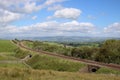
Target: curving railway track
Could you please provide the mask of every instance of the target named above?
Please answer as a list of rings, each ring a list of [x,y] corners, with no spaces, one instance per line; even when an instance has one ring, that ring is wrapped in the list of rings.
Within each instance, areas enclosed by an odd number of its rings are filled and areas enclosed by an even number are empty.
[[[77,58],[72,57],[58,54],[53,53],[40,50],[39,51],[35,50],[32,49],[24,45],[22,41],[18,43],[18,46],[28,50],[31,51],[36,52],[42,54],[40,53],[45,54],[52,56],[60,57],[61,58],[68,59],[81,62],[87,64],[87,65],[91,65],[101,67],[105,67],[114,69],[119,70],[120,70],[120,65],[114,64],[110,64],[98,62],[90,60],[83,59]],[[14,41],[13,40],[13,42],[14,42]]]

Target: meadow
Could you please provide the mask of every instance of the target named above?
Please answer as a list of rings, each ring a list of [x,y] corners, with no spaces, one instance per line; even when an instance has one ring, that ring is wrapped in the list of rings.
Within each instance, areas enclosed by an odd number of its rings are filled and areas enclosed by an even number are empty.
[[[14,50],[15,48],[16,50],[16,46],[13,44],[8,40],[0,40],[0,52],[13,52]]]
[[[118,80],[120,79],[120,75],[108,74],[110,75],[106,74],[91,74],[87,73],[71,72],[61,72],[57,71],[45,70],[37,70],[27,69],[11,68],[0,68],[0,73],[1,71],[0,75],[0,79],[5,80],[9,80],[7,79],[12,80]]]

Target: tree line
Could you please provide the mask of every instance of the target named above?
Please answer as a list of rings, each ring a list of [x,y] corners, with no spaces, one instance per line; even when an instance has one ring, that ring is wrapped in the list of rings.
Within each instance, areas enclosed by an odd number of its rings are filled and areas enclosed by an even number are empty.
[[[34,41],[32,45],[32,48],[36,50],[42,50],[52,52],[61,54],[65,55],[79,58],[92,60],[102,62],[109,63],[113,63],[120,64],[120,40],[107,40],[101,44],[99,45],[101,46],[83,46],[73,47],[62,45],[64,46],[57,44],[59,45],[55,44],[51,44],[39,41]]]

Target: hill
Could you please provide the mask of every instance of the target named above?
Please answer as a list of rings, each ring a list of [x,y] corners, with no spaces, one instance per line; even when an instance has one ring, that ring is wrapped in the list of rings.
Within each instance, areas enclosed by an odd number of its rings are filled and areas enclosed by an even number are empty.
[[[0,40],[0,52],[13,52],[15,48],[18,48],[16,46],[12,44],[9,40]]]
[[[5,80],[97,80],[95,79],[100,80],[119,80],[120,76],[120,71],[113,70],[108,68],[103,68],[99,69],[96,73],[83,73],[79,72],[80,69],[84,69],[86,66],[85,64],[78,62],[70,60],[63,59],[46,55],[41,54],[33,52],[31,52],[33,56],[29,59],[25,62],[32,68],[28,68],[24,63],[19,60],[22,60],[18,57],[13,56],[17,53],[14,52],[14,48],[17,48],[12,42],[4,40],[2,40],[0,44],[1,45],[3,45],[5,49],[4,50],[2,49],[1,48],[0,55],[0,79]],[[19,51],[18,49],[19,55],[20,53],[24,52],[24,49],[19,48],[22,49]],[[10,48],[9,50],[8,46],[12,48]],[[8,50],[5,50],[6,48]],[[20,56],[21,58],[22,54]],[[7,46],[5,46],[6,44]],[[2,46],[0,47],[2,48]]]
[[[34,40],[46,41],[50,41],[61,42],[99,42],[104,41],[110,39],[116,39],[120,40],[120,37],[90,37],[84,36],[86,37],[76,36],[54,36],[46,37],[48,36],[44,37],[16,37],[19,39]]]
[[[120,79],[120,75],[116,75],[112,74],[111,75],[105,74],[96,74],[82,73],[74,72],[76,73],[72,72],[62,72],[47,70],[37,70],[25,69],[11,68],[12,69],[8,68],[0,68],[0,72],[3,72],[1,73],[0,74],[0,79],[5,80],[118,80]]]

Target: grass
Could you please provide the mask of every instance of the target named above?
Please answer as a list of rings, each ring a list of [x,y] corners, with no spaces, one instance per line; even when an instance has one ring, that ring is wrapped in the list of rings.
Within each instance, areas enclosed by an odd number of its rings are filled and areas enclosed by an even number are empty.
[[[30,54],[31,54],[29,51],[23,50],[19,48],[18,48],[14,50],[16,51],[15,52],[14,56],[20,59],[22,59],[29,55]]]
[[[12,63],[0,63],[0,68],[11,68],[9,69],[14,68],[27,68],[27,66],[22,63],[18,62],[19,63],[14,63],[10,62]]]
[[[23,41],[24,44],[30,48],[33,48],[33,42]]]
[[[107,74],[119,74],[120,76],[120,71],[118,70],[114,70],[110,68],[103,68],[105,67],[101,68],[95,73],[104,74],[102,73]]]
[[[18,59],[13,56],[12,57],[12,53],[7,54],[9,53],[5,54],[7,53],[0,53],[0,61],[3,60],[16,60]]]
[[[114,70],[107,68],[103,68],[99,69],[96,73],[98,74],[84,74],[84,75],[81,73],[67,73],[70,72],[77,72],[81,69],[85,67],[86,65],[79,62],[72,61],[59,58],[55,57],[53,57],[45,55],[36,55],[36,53],[30,52],[33,56],[34,55],[31,59],[27,61],[27,65],[28,63],[32,68],[41,70],[42,71],[34,70],[23,70],[24,68],[28,68],[24,64],[19,62],[17,63],[0,63],[0,72],[1,72],[4,74],[0,74],[0,79],[5,80],[37,80],[41,80],[39,79],[46,80],[80,80],[108,80],[106,79],[113,80],[120,80],[114,77],[109,76],[112,74],[117,75],[115,74],[120,74],[120,71]],[[9,41],[7,40],[0,40],[0,61],[4,60],[8,60],[12,61],[19,60],[13,56],[15,56],[15,53],[13,52],[17,47]],[[20,55],[18,57],[23,56],[24,51],[19,51],[18,49],[19,54],[16,55]],[[45,71],[47,70],[56,70],[54,71]],[[30,47],[32,43],[30,43],[29,45]],[[23,68],[21,69],[17,69],[15,68]],[[69,71],[67,72],[61,72],[63,71]],[[4,75],[8,75],[6,77],[6,79]],[[55,72],[57,71],[62,71],[60,72]],[[45,75],[41,76],[39,76],[43,74]],[[95,79],[94,78],[95,76],[97,78]],[[6,68],[7,69],[2,69],[4,68]],[[16,69],[14,70],[13,68],[14,68]],[[11,70],[12,68],[13,72]],[[2,72],[1,70],[2,70],[4,71]],[[93,76],[93,79],[92,77],[90,76]],[[100,74],[102,75],[97,75]],[[110,79],[108,78],[111,77]],[[51,44],[53,44],[52,42]],[[26,53],[28,53],[27,51]],[[88,77],[89,75],[90,77]],[[107,74],[109,75],[106,75]],[[32,77],[29,77],[30,76]],[[110,77],[107,77],[108,76]],[[101,78],[102,77],[104,78]]]
[[[71,63],[70,61],[58,58],[47,56],[43,55],[45,56],[36,55],[38,56],[35,56],[27,62],[27,63],[35,69],[41,69],[39,70],[44,69],[50,70],[65,71],[80,71],[78,70],[84,67],[82,65],[84,64],[80,65],[82,64],[80,62],[79,65],[72,61]],[[120,74],[120,71],[115,70],[108,68],[101,68],[95,73],[104,74]],[[30,47],[32,44],[32,42],[30,42],[26,43],[29,44]]]
[[[66,55],[70,56],[71,54],[72,47],[64,47],[63,45],[51,42],[38,42],[40,41],[32,42],[24,41],[24,43],[23,41],[24,45],[28,46],[28,47],[33,49],[36,50],[41,50],[50,52],[59,54]]]
[[[47,70],[37,70],[25,69],[11,68],[12,69],[8,68],[0,68],[0,73],[1,71],[0,75],[0,79],[3,80],[119,80],[120,78],[120,76],[119,75],[115,75],[99,74],[94,74],[82,73],[66,72],[62,72]]]
[[[80,71],[78,70],[82,68],[85,67],[85,64],[83,64],[79,62],[72,61],[59,58],[55,57],[53,57],[45,55],[37,55],[33,56],[29,61],[28,59],[27,64],[34,68],[34,69],[38,69],[42,70],[42,69],[46,70],[50,70],[63,71],[71,71],[69,72]]]
[[[72,61],[59,58],[55,57],[53,57],[45,55],[37,55],[33,56],[29,61],[28,59],[27,64],[31,66],[32,68],[42,70],[49,70],[62,71],[75,72],[79,72],[80,69],[85,69],[83,68],[87,66],[86,65],[79,62]],[[101,68],[95,73],[100,74],[116,74],[120,75],[120,71],[109,68],[105,68],[103,67]]]
[[[9,40],[0,40],[0,52],[13,52],[15,48],[16,50],[17,47],[16,46],[12,44]]]

